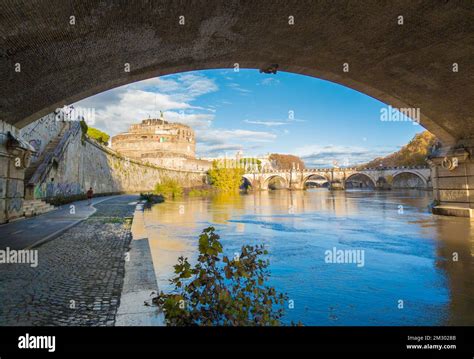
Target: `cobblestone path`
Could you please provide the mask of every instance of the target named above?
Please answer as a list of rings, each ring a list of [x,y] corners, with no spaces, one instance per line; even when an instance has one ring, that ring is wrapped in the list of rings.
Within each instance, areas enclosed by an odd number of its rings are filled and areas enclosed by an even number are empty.
[[[97,212],[86,220],[65,232],[61,236],[38,247],[38,266],[34,268],[27,264],[0,264],[0,325],[61,325],[110,326],[114,325],[116,311],[118,307],[123,284],[125,258],[131,239],[130,226],[124,222],[124,217],[132,217],[135,206],[129,203],[137,200],[138,196],[123,195],[95,205]]]

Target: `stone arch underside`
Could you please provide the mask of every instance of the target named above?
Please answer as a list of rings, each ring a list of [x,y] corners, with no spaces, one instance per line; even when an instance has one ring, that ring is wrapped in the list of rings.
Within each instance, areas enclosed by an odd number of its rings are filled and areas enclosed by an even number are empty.
[[[252,177],[253,176],[243,175],[242,178],[242,185],[246,187],[247,187],[246,185],[250,186],[251,187],[255,187],[254,181]]]
[[[412,171],[403,171],[393,175],[392,182],[392,188],[426,188],[428,185],[428,180],[422,175],[416,172]]]
[[[206,7],[192,1],[179,3],[171,0],[156,2],[100,2],[85,0],[72,9],[68,2],[53,0],[47,3],[19,1],[0,16],[0,32],[4,34],[0,41],[0,81],[5,85],[0,87],[0,119],[21,128],[62,106],[119,86],[158,76],[191,70],[234,67],[259,69],[278,63],[279,70],[316,77],[344,85],[399,108],[420,107],[421,124],[447,144],[461,138],[474,137],[474,122],[468,106],[459,106],[459,103],[473,103],[474,89],[473,72],[470,62],[471,34],[474,30],[474,22],[467,6],[451,3],[423,4],[405,0],[385,6],[376,2],[353,2],[336,10],[333,4],[291,0],[274,3],[270,9],[258,2],[226,1],[210,0]],[[398,14],[405,14],[411,26],[398,26],[396,21]],[[464,72],[462,76],[454,76],[451,67],[455,60]],[[67,23],[72,11],[78,24],[72,26]],[[183,14],[187,20],[185,27],[178,24],[178,20]],[[295,25],[288,25],[288,15],[294,16]],[[15,64],[21,64],[21,73],[14,72]],[[349,64],[349,72],[343,72],[344,63]],[[130,64],[130,72],[123,71],[126,63]],[[409,35],[410,41],[399,41]]]
[[[371,184],[370,188],[376,188],[376,186],[377,180],[373,178],[369,175],[361,172],[356,172],[358,173],[354,173],[348,176],[344,181],[345,188],[347,188],[347,184],[348,182],[357,181],[357,179],[358,177],[365,180],[367,182]]]
[[[303,186],[305,186],[307,182],[311,181],[312,180],[323,180],[329,183],[330,181],[330,180],[327,176],[320,174],[310,174],[306,176],[305,176],[302,181]]]
[[[283,176],[276,174],[277,175],[273,175],[263,178],[263,184],[262,182],[263,188],[267,188],[270,189],[270,185],[274,180],[275,182],[277,181],[281,182],[282,186],[281,188],[289,188],[289,186],[288,179]]]

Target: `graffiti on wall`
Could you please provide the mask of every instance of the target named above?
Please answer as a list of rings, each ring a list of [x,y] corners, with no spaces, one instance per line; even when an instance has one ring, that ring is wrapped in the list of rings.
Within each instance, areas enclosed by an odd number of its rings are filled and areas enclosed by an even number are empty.
[[[8,199],[7,212],[12,213],[18,212],[21,211],[23,204],[23,198],[22,187],[20,188],[19,184],[20,182],[16,180],[10,180],[9,183],[10,188],[8,188],[8,194],[7,192]]]
[[[31,159],[36,160],[45,149],[46,145],[51,142],[50,141],[58,136],[65,125],[65,122],[57,121],[54,114],[49,114],[21,129],[21,137],[28,141],[34,148],[35,148],[36,152]]]
[[[18,193],[15,193],[14,197],[9,199],[8,204],[8,209],[7,207],[8,212],[12,213],[21,211],[23,204],[23,196],[20,192],[16,192]]]
[[[79,183],[56,183],[51,182],[47,183],[44,183],[36,185],[34,191],[34,198],[36,199],[56,197],[57,196],[61,197],[65,197],[84,193],[83,189]]]

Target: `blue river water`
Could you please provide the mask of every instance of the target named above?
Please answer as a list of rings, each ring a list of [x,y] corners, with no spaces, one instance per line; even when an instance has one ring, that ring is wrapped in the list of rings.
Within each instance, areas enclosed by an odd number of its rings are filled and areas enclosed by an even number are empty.
[[[427,208],[432,199],[430,192],[413,190],[397,191],[329,191],[325,188],[304,191],[291,191],[281,190],[252,193],[234,196],[216,196],[209,198],[182,198],[155,205],[144,214],[145,229],[150,242],[155,269],[160,289],[166,291],[171,289],[168,282],[173,273],[173,266],[180,255],[196,259],[198,234],[208,226],[213,225],[221,237],[225,252],[232,256],[245,244],[264,244],[269,252],[271,276],[268,284],[287,294],[290,300],[282,323],[300,322],[305,325],[331,326],[344,325],[474,325],[474,221],[464,218],[433,216]],[[339,261],[331,254],[349,255]]]

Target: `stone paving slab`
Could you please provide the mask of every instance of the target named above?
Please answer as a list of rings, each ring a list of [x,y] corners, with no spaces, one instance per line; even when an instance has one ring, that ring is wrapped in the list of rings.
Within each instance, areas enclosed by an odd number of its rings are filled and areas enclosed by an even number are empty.
[[[71,228],[58,237],[35,248],[38,252],[38,267],[32,267],[27,264],[0,264],[0,325],[8,326],[21,325],[44,325],[113,326],[122,291],[125,268],[125,255],[130,249],[131,234],[129,225],[119,219],[133,215],[137,196],[119,196],[97,205],[97,211],[90,217]]]

